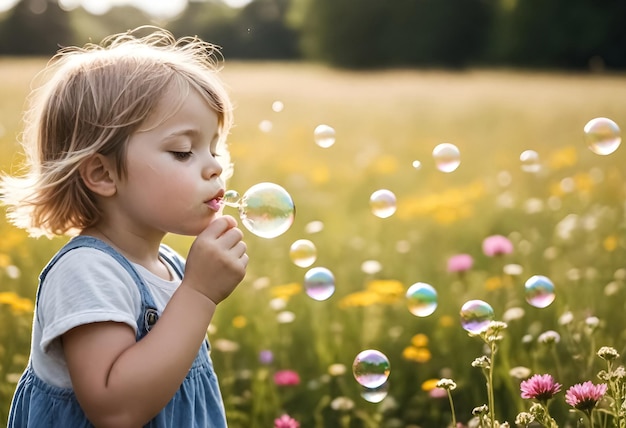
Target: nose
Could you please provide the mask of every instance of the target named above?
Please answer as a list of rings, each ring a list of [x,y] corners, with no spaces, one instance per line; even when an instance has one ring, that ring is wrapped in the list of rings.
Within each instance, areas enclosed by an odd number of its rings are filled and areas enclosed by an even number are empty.
[[[223,167],[218,161],[215,157],[209,154],[207,160],[203,166],[202,171],[202,177],[208,180],[221,175],[223,171]]]

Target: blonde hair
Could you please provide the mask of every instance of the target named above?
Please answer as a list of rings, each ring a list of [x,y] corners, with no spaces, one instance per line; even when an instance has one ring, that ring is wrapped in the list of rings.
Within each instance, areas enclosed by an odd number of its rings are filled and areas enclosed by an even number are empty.
[[[60,49],[40,75],[47,81],[29,96],[30,105],[25,114],[22,142],[26,157],[25,172],[19,176],[4,174],[0,179],[0,196],[7,207],[7,216],[14,225],[25,229],[33,236],[70,234],[97,223],[101,215],[94,197],[80,178],[79,168],[83,161],[94,154],[99,153],[112,158],[121,177],[125,176],[125,157],[128,140],[154,110],[166,91],[180,95],[179,106],[192,89],[197,91],[217,113],[219,132],[218,152],[225,181],[233,173],[226,144],[226,137],[232,125],[232,106],[225,88],[217,75],[222,57],[218,47],[195,37],[176,38],[168,31],[155,27],[144,27],[107,37],[101,43]],[[147,35],[139,36],[146,30],[150,31]]]

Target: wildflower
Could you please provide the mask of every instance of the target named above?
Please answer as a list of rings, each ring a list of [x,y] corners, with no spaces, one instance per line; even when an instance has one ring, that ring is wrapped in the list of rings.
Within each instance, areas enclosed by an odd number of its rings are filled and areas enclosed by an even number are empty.
[[[300,428],[300,424],[296,420],[292,418],[288,415],[287,414],[283,414],[282,416],[274,420],[274,428]]]
[[[232,323],[233,327],[238,328],[244,328],[247,324],[247,320],[245,316],[239,315],[240,316],[235,316],[232,321]]]
[[[515,420],[515,424],[518,425],[528,426],[530,424],[534,421],[534,417],[530,413],[526,412],[521,412],[516,416]]]
[[[428,346],[428,342],[429,340],[427,335],[420,333],[418,333],[411,338],[411,344],[416,347],[426,347]]]
[[[483,251],[486,256],[491,257],[509,254],[513,252],[513,245],[509,239],[504,236],[500,235],[493,235],[484,239],[482,246]]]
[[[437,388],[441,388],[447,390],[451,390],[449,391],[456,389],[457,385],[456,384],[452,379],[442,378],[437,382],[436,386]]]
[[[298,385],[300,382],[300,378],[297,372],[290,370],[279,370],[274,375],[274,383],[279,386],[289,386]]]
[[[473,259],[471,255],[467,254],[459,254],[452,256],[448,259],[447,264],[447,271],[451,273],[456,273],[454,272],[462,273],[467,271],[471,269],[473,265]]]
[[[555,344],[560,342],[560,336],[558,332],[551,330],[549,330],[545,332],[541,334],[540,334],[537,340],[540,343],[546,345],[550,345]]]
[[[574,385],[567,390],[565,400],[567,404],[579,410],[589,413],[595,406],[598,401],[603,397],[607,389],[607,384],[601,384],[595,385],[589,381],[588,381]]]
[[[525,311],[523,308],[519,307],[513,307],[506,310],[503,315],[502,318],[505,322],[508,322],[521,319],[525,316]]]
[[[607,361],[612,361],[616,359],[620,356],[616,349],[609,347],[603,346],[598,350],[597,355],[601,358]]]
[[[345,365],[343,364],[335,363],[337,364],[331,364],[328,368],[328,373],[332,376],[340,376],[346,373],[347,370]]]
[[[226,353],[236,352],[240,349],[240,345],[236,342],[227,339],[218,339],[212,342],[212,346],[217,350],[221,352]]]
[[[330,403],[330,407],[334,410],[339,411],[348,411],[353,409],[355,404],[350,398],[343,396],[339,396],[341,397],[337,397]]]
[[[556,382],[552,376],[548,374],[541,375],[535,374],[531,378],[521,382],[520,386],[521,392],[521,397],[525,399],[534,399],[544,404],[561,390],[562,385]]]
[[[288,324],[294,321],[296,316],[294,315],[296,314],[290,311],[282,311],[278,313],[276,317],[276,321],[281,324]]]
[[[440,388],[438,386],[440,379],[428,379],[422,383],[421,388],[424,391],[430,391],[436,388]]]
[[[531,373],[531,369],[528,368],[523,366],[518,366],[511,368],[509,371],[509,375],[517,379],[526,379]]]
[[[472,415],[477,416],[486,415],[489,411],[489,409],[487,405],[483,404],[483,405],[476,407],[472,410]]]
[[[472,367],[479,368],[484,368],[486,369],[490,367],[491,363],[490,359],[486,356],[482,356],[477,358],[471,363]]]
[[[273,355],[272,351],[268,350],[261,350],[259,353],[259,361],[263,364],[265,365],[270,364],[273,362]]]

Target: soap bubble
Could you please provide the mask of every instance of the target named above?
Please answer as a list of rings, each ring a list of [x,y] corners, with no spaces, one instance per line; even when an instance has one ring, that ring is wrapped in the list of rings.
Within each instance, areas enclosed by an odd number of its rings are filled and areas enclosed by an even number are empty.
[[[525,282],[525,293],[526,301],[531,305],[538,308],[544,308],[550,305],[555,299],[554,285],[550,279],[541,275],[534,275]]]
[[[611,154],[617,150],[621,143],[620,129],[616,123],[610,119],[602,117],[598,117],[589,121],[584,128],[585,139],[589,149],[593,152],[599,155],[607,155]]]
[[[438,145],[434,148],[432,153],[437,169],[443,172],[448,173],[455,171],[459,166],[461,161],[460,158],[460,152],[458,148],[454,145],[449,143],[443,143]]]
[[[361,385],[361,390],[360,394],[365,400],[371,403],[380,403],[383,399],[387,397],[389,389],[389,382],[386,382],[381,385],[377,387],[373,388],[369,388]]]
[[[396,198],[394,193],[388,190],[384,189],[380,189],[372,193],[370,197],[370,206],[374,215],[380,218],[385,218],[389,217],[395,213],[396,209]]]
[[[417,170],[421,169],[422,165],[422,163],[418,160],[414,160],[412,163],[412,167]]]
[[[248,189],[240,200],[238,193],[232,190],[227,191],[222,199],[223,204],[239,208],[240,217],[244,226],[255,235],[265,238],[274,238],[286,232],[293,223],[295,215],[295,205],[289,193],[282,187],[274,183],[264,182],[255,185]]]
[[[470,300],[463,305],[460,311],[460,315],[462,327],[467,331],[471,333],[477,334],[487,328],[490,323],[494,318],[494,312],[492,307],[487,303],[481,300]]]
[[[273,123],[271,121],[267,120],[262,120],[259,124],[259,128],[262,132],[267,133],[271,131],[273,127]]]
[[[307,295],[315,300],[320,301],[326,300],[334,294],[335,288],[335,278],[331,271],[323,267],[316,267],[309,270],[305,275],[304,284]]]
[[[539,160],[539,156],[537,152],[533,150],[525,150],[520,154],[521,167],[523,171],[533,173],[539,172],[541,166]]]
[[[335,144],[335,129],[325,124],[321,124],[316,127],[314,131],[314,140],[316,144],[320,147],[324,148],[328,148]]]
[[[406,294],[407,305],[410,312],[414,315],[420,317],[425,317],[430,315],[437,309],[437,291],[430,285],[425,283],[419,282],[410,286],[407,291]]]
[[[301,239],[296,241],[291,245],[289,254],[291,259],[296,266],[303,267],[308,267],[312,265],[315,261],[317,256],[317,251],[314,243],[309,240],[305,239]]]
[[[369,388],[377,388],[384,384],[388,379],[390,372],[390,364],[388,358],[380,351],[372,349],[368,349],[360,352],[356,357],[353,363],[353,373],[356,380],[360,385]]]

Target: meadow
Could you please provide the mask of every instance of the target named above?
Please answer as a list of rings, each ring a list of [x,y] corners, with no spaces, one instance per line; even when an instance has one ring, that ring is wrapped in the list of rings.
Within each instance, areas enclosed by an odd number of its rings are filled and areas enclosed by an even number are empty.
[[[445,71],[427,70],[338,71],[312,64],[227,62],[222,73],[236,104],[236,125],[228,139],[236,171],[228,186],[242,193],[254,184],[271,181],[285,187],[296,204],[295,222],[285,234],[269,240],[245,231],[251,262],[244,282],[220,307],[208,332],[231,428],[273,427],[275,419],[286,413],[303,427],[447,428],[454,421],[466,426],[525,426],[552,426],[545,422],[518,419],[519,412],[529,412],[536,400],[520,397],[520,384],[535,374],[550,374],[563,388],[543,404],[559,427],[625,427],[626,419],[619,408],[624,396],[621,371],[611,379],[608,393],[594,401],[591,418],[564,401],[567,388],[588,381],[598,384],[621,363],[626,347],[624,320],[626,298],[625,148],[601,156],[588,149],[582,129],[591,118],[606,117],[626,127],[626,75],[492,70]],[[28,357],[33,303],[39,271],[67,238],[33,239],[0,218],[0,420],[6,420],[11,393]],[[0,60],[0,169],[18,171],[20,117],[33,75],[46,63],[43,59],[4,59]],[[297,266],[290,256],[290,245],[298,239],[309,239],[318,251],[314,266],[328,268],[335,278],[335,293],[321,302],[307,295],[303,277],[309,268]],[[358,353],[369,348],[382,352],[390,362],[389,378],[375,397],[355,380],[352,365]],[[470,300],[481,300],[493,308],[494,334],[470,334],[460,322],[460,309]],[[436,291],[436,309],[427,316],[415,316],[408,307],[406,292],[415,283],[430,284]],[[528,302],[525,283],[538,274],[554,283],[554,301],[542,308]],[[461,164],[451,173],[437,169],[432,148],[446,141],[459,147]],[[373,214],[369,201],[371,193],[388,188],[397,198],[395,213],[384,219]],[[336,143],[326,149],[315,144],[313,130],[322,123],[336,130]],[[167,242],[185,255],[192,239],[168,235]],[[618,355],[609,364],[596,354],[601,347],[611,347]],[[520,160],[521,153],[533,149],[539,158],[533,166]],[[493,253],[484,240],[495,235],[505,244]],[[449,264],[451,257],[462,254],[471,262],[463,266]]]

